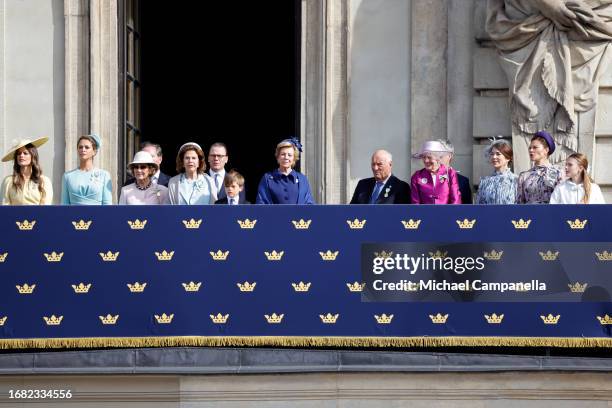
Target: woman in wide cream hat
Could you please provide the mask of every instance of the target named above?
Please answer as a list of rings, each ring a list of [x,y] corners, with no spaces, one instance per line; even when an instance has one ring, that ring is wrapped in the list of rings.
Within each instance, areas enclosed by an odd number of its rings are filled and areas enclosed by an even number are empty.
[[[124,186],[121,190],[119,202],[120,205],[152,205],[169,204],[168,193],[167,187],[153,183],[152,178],[159,168],[158,164],[154,161],[152,155],[146,151],[140,151],[135,154],[132,162],[128,165],[128,169],[135,179],[134,183]]]
[[[2,158],[2,162],[7,162],[13,160],[13,174],[5,177],[0,188],[0,193],[3,205],[38,205],[51,204],[53,197],[53,191],[50,179],[42,174],[42,169],[39,163],[38,148],[48,141],[48,137],[41,137],[36,139],[24,139],[15,143]]]

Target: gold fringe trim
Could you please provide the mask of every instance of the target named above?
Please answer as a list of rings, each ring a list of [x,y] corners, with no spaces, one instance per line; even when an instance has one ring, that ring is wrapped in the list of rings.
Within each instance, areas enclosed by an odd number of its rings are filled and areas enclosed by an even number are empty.
[[[204,336],[173,336],[171,337],[124,337],[21,339],[0,339],[0,349],[33,349],[56,348],[120,348],[198,346],[219,347],[242,346],[308,347],[549,347],[572,348],[612,348],[612,338],[546,337],[318,337],[296,336],[259,336],[255,337],[245,336],[208,337]]]

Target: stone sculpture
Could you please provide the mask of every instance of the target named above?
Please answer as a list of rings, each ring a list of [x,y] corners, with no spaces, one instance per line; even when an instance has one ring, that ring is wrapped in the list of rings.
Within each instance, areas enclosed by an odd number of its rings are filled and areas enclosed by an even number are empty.
[[[594,144],[595,109],[597,101],[599,81],[606,68],[611,57],[612,23],[612,0],[488,0],[486,30],[498,50],[502,67],[508,79],[513,139],[515,173],[530,168],[527,148],[532,135],[540,130],[549,130],[559,147],[551,159],[551,163],[559,163],[572,153],[578,151],[586,154],[592,163]]]

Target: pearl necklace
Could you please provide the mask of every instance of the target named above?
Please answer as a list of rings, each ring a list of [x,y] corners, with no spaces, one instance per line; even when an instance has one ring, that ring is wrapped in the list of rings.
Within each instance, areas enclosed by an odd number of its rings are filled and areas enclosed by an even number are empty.
[[[152,182],[150,179],[149,182],[146,186],[142,187],[137,183],[136,182],[136,187],[140,190],[146,190],[151,186]]]

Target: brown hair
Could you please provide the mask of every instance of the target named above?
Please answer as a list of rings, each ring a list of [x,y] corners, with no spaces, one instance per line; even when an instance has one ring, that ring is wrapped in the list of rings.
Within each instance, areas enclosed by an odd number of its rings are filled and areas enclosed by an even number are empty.
[[[37,148],[32,144],[28,144],[24,146],[27,149],[31,156],[31,163],[32,173],[29,179],[38,185],[38,189],[41,195],[41,199],[40,204],[43,204],[46,194],[42,177],[42,169],[39,164],[39,158]],[[18,152],[22,149],[20,148],[14,151],[13,175],[12,184],[16,190],[23,190],[26,181],[21,173],[21,165],[20,167],[17,160]]]
[[[543,146],[545,148],[548,150],[547,156],[550,156],[551,154],[551,148],[546,139],[540,136],[535,136],[531,138],[531,142],[535,141],[539,141]]]
[[[583,204],[588,204],[590,199],[591,187],[592,180],[587,172],[588,166],[588,159],[584,154],[580,153],[574,153],[569,156],[566,160],[570,159],[575,159],[582,168],[583,168],[580,175],[583,181],[584,193],[585,191],[582,201]]]
[[[83,135],[79,137],[77,141],[77,147],[81,140],[86,140],[90,141],[95,152],[97,153],[98,149],[98,145],[95,139],[89,135]]]
[[[176,161],[176,169],[178,173],[184,173],[185,171],[183,162],[184,156],[186,152],[191,150],[195,152],[198,156],[199,162],[197,173],[200,174],[205,172],[206,168],[205,169],[206,164],[204,160],[204,154],[202,150],[197,145],[193,144],[185,144],[180,150],[177,156]]]
[[[238,172],[232,169],[232,170],[226,173],[224,180],[224,186],[229,186],[234,183],[238,184],[238,186],[243,187],[244,185],[245,180],[243,176]]]
[[[505,142],[498,142],[493,144],[490,149],[495,149],[499,151],[507,160],[512,161],[513,157],[513,150],[510,144],[504,141]]]

